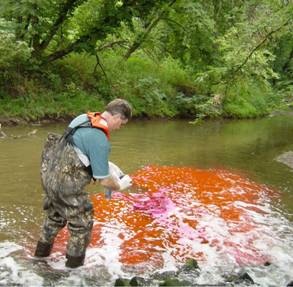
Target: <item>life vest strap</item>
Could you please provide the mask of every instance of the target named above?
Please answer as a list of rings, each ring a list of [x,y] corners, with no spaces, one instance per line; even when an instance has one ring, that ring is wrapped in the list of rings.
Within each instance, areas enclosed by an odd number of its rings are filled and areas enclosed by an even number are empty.
[[[86,128],[88,127],[95,128],[99,129],[103,131],[109,140],[110,135],[106,119],[104,117],[103,118],[99,112],[88,112],[87,114],[88,118],[86,121],[72,128],[70,127],[67,128],[64,133],[60,140],[64,140],[68,143],[72,145],[74,145],[73,136],[77,129],[82,128]]]

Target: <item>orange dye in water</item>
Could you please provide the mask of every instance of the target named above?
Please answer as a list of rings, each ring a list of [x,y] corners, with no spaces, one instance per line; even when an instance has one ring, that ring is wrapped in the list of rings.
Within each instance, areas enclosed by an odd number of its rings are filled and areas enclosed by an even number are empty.
[[[265,186],[254,183],[242,176],[223,170],[205,170],[188,167],[160,166],[146,166],[132,175],[134,185],[131,192],[114,192],[111,200],[106,200],[104,194],[95,194],[91,196],[94,208],[94,225],[91,243],[89,248],[94,247],[103,248],[105,235],[110,229],[116,229],[119,243],[119,260],[122,264],[131,266],[147,263],[158,268],[163,266],[166,255],[179,263],[191,258],[201,261],[210,260],[216,254],[221,257],[225,256],[236,265],[262,264],[269,259],[255,244],[265,233],[259,225],[259,218],[266,216],[267,212],[266,204],[274,192]],[[55,249],[64,252],[68,233],[65,229],[56,240]]]

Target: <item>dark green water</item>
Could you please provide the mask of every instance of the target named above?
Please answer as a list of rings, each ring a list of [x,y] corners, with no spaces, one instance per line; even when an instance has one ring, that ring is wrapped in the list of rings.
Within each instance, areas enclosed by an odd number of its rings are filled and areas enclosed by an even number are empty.
[[[293,170],[281,163],[274,161],[276,157],[285,152],[293,150],[293,115],[283,115],[257,120],[229,121],[219,121],[207,122],[197,126],[192,125],[185,121],[134,121],[112,135],[111,141],[112,145],[111,160],[122,168],[126,172],[130,173],[146,165],[152,164],[182,166],[189,166],[201,168],[222,168],[242,173],[258,183],[265,184],[280,191],[281,197],[275,204],[285,217],[292,222],[293,204]],[[13,242],[33,247],[38,236],[39,228],[42,221],[42,212],[41,208],[42,196],[39,175],[40,156],[43,144],[48,132],[63,132],[65,124],[51,124],[43,126],[27,126],[7,127],[1,128],[9,137],[0,140],[0,191],[0,242]],[[99,186],[90,186],[89,191],[99,191]],[[32,135],[26,135],[33,130],[38,130]]]

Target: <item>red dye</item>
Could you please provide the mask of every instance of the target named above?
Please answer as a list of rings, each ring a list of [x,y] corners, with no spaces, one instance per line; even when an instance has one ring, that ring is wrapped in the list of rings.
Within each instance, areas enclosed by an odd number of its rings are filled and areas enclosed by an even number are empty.
[[[133,176],[134,186],[131,193],[114,193],[111,200],[106,200],[103,194],[96,194],[92,196],[95,223],[90,247],[96,247],[103,248],[104,242],[102,234],[103,227],[120,229],[118,237],[121,241],[119,260],[125,265],[134,265],[142,263],[147,263],[158,267],[162,266],[164,261],[163,254],[167,253],[180,263],[190,257],[200,260],[205,260],[209,255],[204,251],[204,247],[229,257],[237,264],[260,264],[266,261],[267,257],[255,247],[254,242],[262,238],[261,229],[254,216],[264,216],[266,212],[262,206],[272,192],[267,187],[252,182],[242,176],[223,170],[204,170],[187,167],[157,166],[149,166],[138,170]],[[65,230],[56,239],[55,250],[64,251],[67,238],[67,231]],[[235,240],[240,236],[242,240]]]

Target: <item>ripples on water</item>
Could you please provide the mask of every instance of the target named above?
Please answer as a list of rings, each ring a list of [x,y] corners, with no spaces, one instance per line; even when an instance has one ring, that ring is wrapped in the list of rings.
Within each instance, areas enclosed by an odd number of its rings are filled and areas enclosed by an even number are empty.
[[[0,285],[11,282],[27,285],[57,284],[59,286],[72,286],[112,285],[116,277],[127,277],[138,274],[146,276],[151,273],[160,270],[175,270],[188,258],[195,258],[199,263],[201,270],[200,276],[195,278],[186,278],[196,284],[218,284],[224,281],[224,276],[244,268],[260,286],[283,286],[292,279],[289,272],[293,269],[292,248],[292,228],[287,219],[271,206],[271,201],[279,197],[279,192],[250,181],[244,177],[225,170],[203,170],[185,167],[157,166],[148,166],[137,171],[133,176],[135,184],[131,192],[114,194],[112,200],[106,200],[103,194],[97,194],[93,196],[95,222],[92,240],[87,252],[85,266],[73,271],[66,270],[64,266],[67,231],[63,231],[56,240],[53,255],[43,262],[33,260],[24,268],[21,259],[25,258],[24,254],[20,255],[17,263],[9,254],[23,249],[16,244],[2,244],[0,256]],[[28,246],[26,252],[31,255],[32,251]]]
[[[87,252],[85,266],[74,270],[64,269],[66,230],[57,238],[53,255],[43,261],[33,259],[32,254],[36,243],[41,222],[41,190],[39,178],[39,161],[42,147],[48,131],[63,132],[64,125],[40,127],[36,134],[27,137],[32,128],[28,125],[4,129],[8,137],[0,142],[0,178],[1,186],[0,203],[0,286],[112,286],[116,278],[151,273],[155,271],[174,270],[189,257],[197,259],[201,269],[200,277],[185,278],[196,284],[216,284],[224,281],[223,276],[244,269],[261,286],[284,286],[293,279],[293,244],[292,216],[292,171],[273,159],[281,154],[293,150],[293,122],[292,116],[249,121],[209,122],[199,126],[191,126],[179,121],[165,122],[148,121],[131,124],[112,138],[113,153],[111,159],[129,171],[153,162],[159,165],[142,168],[134,174],[136,186],[128,193],[116,193],[110,201],[101,194],[95,194],[92,199],[95,204],[95,222],[92,242]],[[278,188],[281,193],[250,181],[244,176],[230,171],[214,169],[208,170],[183,167],[160,166],[174,163],[208,168],[222,166],[245,171],[256,180]],[[264,266],[267,261],[272,265]],[[92,186],[95,193],[97,187]]]

